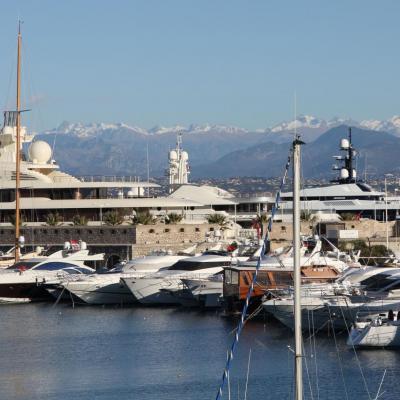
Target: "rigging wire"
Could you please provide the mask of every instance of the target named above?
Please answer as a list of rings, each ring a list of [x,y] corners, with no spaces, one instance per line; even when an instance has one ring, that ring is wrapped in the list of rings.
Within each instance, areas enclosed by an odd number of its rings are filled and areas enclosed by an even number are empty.
[[[279,190],[277,191],[275,201],[271,211],[271,215],[263,242],[261,251],[258,258],[255,272],[247,293],[246,298],[233,342],[230,349],[222,377],[222,380],[216,396],[216,400],[220,400],[221,399],[225,383],[229,375],[232,359],[242,331],[245,321],[245,319],[249,305],[250,299],[252,295],[260,267],[262,258],[267,248],[269,251],[270,235],[275,214],[278,208],[282,189],[286,181],[291,161],[292,151],[291,147],[280,184]]]
[[[332,318],[331,313],[330,307],[328,307],[329,318],[330,318],[334,341],[337,354],[339,362],[340,372],[343,384],[345,390],[346,400],[349,400],[349,397],[345,380],[342,363],[338,346],[336,336],[334,325],[334,322]]]
[[[368,397],[369,400],[372,400],[371,397],[368,387],[366,379],[361,366],[361,363],[358,357],[357,352],[353,343],[351,343],[352,348],[358,365],[362,378],[364,386],[366,390]],[[342,308],[340,305],[340,308],[343,320],[344,320],[347,332],[350,337],[350,331]]]

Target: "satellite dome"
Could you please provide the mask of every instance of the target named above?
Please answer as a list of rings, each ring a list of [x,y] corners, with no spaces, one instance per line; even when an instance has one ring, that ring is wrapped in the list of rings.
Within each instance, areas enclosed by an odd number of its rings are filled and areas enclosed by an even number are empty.
[[[15,132],[14,131],[13,127],[9,126],[4,126],[2,132],[2,133],[7,135],[11,135]]]
[[[182,154],[182,159],[184,160],[188,160],[188,153],[185,151],[183,151]]]
[[[32,143],[29,148],[29,156],[30,160],[34,163],[45,164],[51,159],[52,153],[50,145],[47,142],[38,140]]]
[[[178,156],[176,151],[175,150],[171,150],[173,151],[170,151],[169,156],[170,160],[177,160]]]

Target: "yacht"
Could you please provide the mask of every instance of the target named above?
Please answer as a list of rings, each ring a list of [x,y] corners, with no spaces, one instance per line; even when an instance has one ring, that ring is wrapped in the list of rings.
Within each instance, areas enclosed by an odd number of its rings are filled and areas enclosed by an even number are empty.
[[[301,209],[313,213],[321,211],[330,213],[335,212],[340,214],[345,213],[357,214],[361,217],[384,221],[386,220],[386,208],[387,210],[388,220],[395,220],[400,206],[400,197],[395,197],[389,198],[385,192],[375,190],[369,185],[357,177],[356,171],[355,167],[356,163],[355,159],[357,152],[352,142],[351,128],[349,128],[348,138],[341,139],[340,144],[341,155],[334,156],[335,162],[342,165],[334,164],[333,169],[339,173],[338,177],[332,181],[330,185],[305,188],[300,191],[300,195]],[[290,215],[293,205],[293,192],[287,192],[281,194],[281,201],[279,208],[281,212],[276,214],[276,219],[280,219],[285,218],[290,219]]]
[[[181,280],[186,290],[187,295],[182,298],[182,296],[179,297],[179,300],[182,305],[197,306],[203,308],[217,308],[222,306],[223,296],[223,272],[212,275],[207,278],[182,278]]]
[[[356,321],[352,327],[346,344],[353,347],[365,347],[369,348],[384,347],[400,347],[400,313],[391,310],[387,313],[382,314],[370,321]]]
[[[84,263],[92,263],[104,260],[104,254],[98,254],[90,255],[85,244],[81,242],[79,248],[72,248],[68,246],[62,250],[57,251],[46,257],[42,257],[20,260],[12,266],[0,271],[0,298],[3,302],[15,301],[20,298],[22,301],[37,300],[42,300],[50,298],[49,294],[44,285],[53,285],[60,282],[66,275],[74,276],[84,274],[93,274],[95,270]]]
[[[340,251],[329,242],[330,250],[322,250],[322,239],[318,236],[309,237],[301,236],[300,259],[302,284],[320,284],[334,281],[344,273],[349,267],[360,268],[357,260],[358,254],[352,257]],[[288,246],[277,250],[261,258],[257,281],[250,300],[254,309],[261,305],[264,295],[272,290],[287,288],[293,284],[293,246]],[[224,270],[223,294],[226,312],[234,313],[241,309],[247,295],[257,264],[257,260],[251,259],[237,265],[229,267]]]
[[[375,318],[381,313],[386,313],[392,310],[400,309],[400,268],[387,267],[383,268],[377,267],[368,267],[350,271],[331,286],[324,286],[312,291],[309,287],[303,287],[301,302],[303,326],[318,329],[331,326],[338,329],[344,329],[349,328],[358,316],[370,321]],[[269,299],[263,303],[264,310],[273,315],[285,325],[293,328],[293,294]]]
[[[82,276],[72,280],[67,277],[65,281],[61,283],[62,288],[69,292],[82,303],[95,305],[112,304],[129,304],[137,302],[137,301],[129,289],[125,285],[121,283],[121,278],[137,279],[158,271],[169,267],[179,261],[188,257],[183,255],[170,255],[157,255],[136,258],[125,263],[123,263],[110,270],[89,275]]]
[[[241,259],[243,260],[243,257],[238,256],[224,252],[209,254],[205,253],[199,256],[191,257],[179,261],[167,269],[163,270],[140,279],[122,278],[121,280],[131,291],[137,300],[143,304],[179,304],[176,295],[171,292],[175,291],[179,291],[184,289],[181,279],[191,278],[207,278],[213,275],[221,272],[224,268]]]

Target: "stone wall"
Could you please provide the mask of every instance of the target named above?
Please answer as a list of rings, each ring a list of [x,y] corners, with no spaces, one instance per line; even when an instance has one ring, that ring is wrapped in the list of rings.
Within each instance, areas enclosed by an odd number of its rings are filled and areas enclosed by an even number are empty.
[[[136,228],[136,243],[133,248],[134,255],[147,255],[150,251],[161,250],[170,250],[175,253],[175,252],[189,248],[190,246],[204,242],[202,245],[197,247],[197,252],[213,246],[211,242],[205,242],[207,237],[212,236],[215,231],[219,229],[218,225],[206,224],[178,224],[174,225],[162,224],[155,225],[138,225]]]
[[[182,224],[170,225],[158,223],[160,224],[151,225],[85,226],[25,226],[21,228],[21,233],[25,238],[25,246],[63,246],[64,242],[72,240],[82,240],[86,242],[89,249],[114,254],[122,254],[124,259],[129,252],[129,256],[136,255],[146,255],[150,252],[161,250],[170,250],[174,252],[185,249],[195,244],[204,243],[198,247],[199,251],[213,246],[213,243],[206,242],[207,237],[212,237],[214,232],[220,228],[216,225],[208,224]],[[4,248],[14,245],[14,228],[10,226],[0,226],[0,247]]]

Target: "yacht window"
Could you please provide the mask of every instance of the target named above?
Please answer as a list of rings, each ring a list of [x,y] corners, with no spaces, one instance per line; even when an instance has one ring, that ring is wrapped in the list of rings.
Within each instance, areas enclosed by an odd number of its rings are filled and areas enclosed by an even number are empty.
[[[48,262],[46,263],[37,267],[33,268],[35,270],[45,270],[50,271],[63,269],[68,267],[73,268],[77,267],[73,264],[62,262]]]
[[[231,284],[236,285],[239,283],[239,273],[236,271],[232,271],[231,278]]]
[[[229,270],[225,269],[224,274],[224,280],[225,284],[230,284],[231,282],[231,278],[232,270]]]
[[[257,281],[256,279],[257,284],[266,285],[270,285],[271,283],[267,272],[260,272],[257,277]]]
[[[32,262],[26,261],[20,261],[9,267],[6,269],[12,269],[25,270],[30,269],[41,262],[41,261]]]
[[[215,261],[209,262],[189,261],[181,260],[176,263],[169,268],[169,270],[195,271],[196,270],[219,267],[228,266],[231,264],[230,261]]]
[[[378,274],[376,275],[371,277],[364,280],[359,283],[364,286],[365,286],[365,289],[370,290],[374,290],[381,289],[393,283],[393,279],[390,279],[390,275],[382,274]]]
[[[276,285],[292,285],[293,283],[292,274],[289,272],[279,272],[281,271],[274,273],[273,276]]]
[[[400,281],[397,281],[397,282],[393,284],[393,285],[388,288],[388,290],[396,290],[400,289]]]

